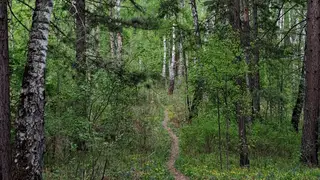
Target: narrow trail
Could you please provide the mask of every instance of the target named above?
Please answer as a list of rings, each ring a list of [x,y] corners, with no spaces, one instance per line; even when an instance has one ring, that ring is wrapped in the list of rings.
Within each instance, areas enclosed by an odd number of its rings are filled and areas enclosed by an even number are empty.
[[[181,173],[181,172],[174,167],[176,159],[178,158],[179,154],[179,139],[174,133],[168,126],[169,117],[168,116],[168,112],[166,109],[164,112],[164,119],[162,123],[163,127],[167,130],[169,134],[171,139],[171,143],[170,158],[167,163],[167,167],[171,174],[174,176],[175,180],[189,180],[189,178]]]

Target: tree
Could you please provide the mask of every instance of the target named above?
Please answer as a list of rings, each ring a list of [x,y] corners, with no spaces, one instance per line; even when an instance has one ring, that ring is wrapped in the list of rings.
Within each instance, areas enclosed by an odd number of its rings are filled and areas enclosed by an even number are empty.
[[[122,56],[122,47],[123,41],[122,32],[121,23],[117,23],[117,30],[116,34],[117,38],[117,51],[116,49],[117,59],[118,66],[121,70],[123,65]],[[115,9],[116,11],[115,18],[118,20],[120,20],[121,1],[122,0],[116,0],[116,5]]]
[[[244,111],[245,103],[245,102],[241,96],[240,98],[236,103],[236,115],[238,123],[238,132],[240,143],[240,147],[239,151],[240,155],[240,166],[243,167],[248,167],[249,165],[248,148],[246,134],[246,120],[247,118]],[[243,30],[241,29],[240,10],[240,0],[233,0],[232,5],[233,11],[230,11],[233,13],[232,18],[233,19],[232,26],[235,31],[240,33],[240,39],[242,46],[245,50],[245,58],[248,64],[250,58],[249,55],[248,49],[250,45],[250,41],[251,40],[247,39],[249,35],[249,18],[248,10],[246,7],[244,10],[244,26]],[[244,83],[247,81],[241,76],[236,78],[236,84],[240,87],[239,89],[241,94],[245,94],[248,84]],[[240,65],[240,62],[236,62],[239,63]],[[240,59],[241,61],[241,56]],[[247,79],[247,74],[246,77]]]
[[[109,7],[109,11],[110,17],[116,19],[114,20],[118,21],[114,26],[110,28],[110,32],[109,32],[111,56],[112,58],[116,57],[116,61],[115,63],[118,69],[119,68],[121,70],[123,66],[122,56],[123,40],[121,22],[120,24],[121,19],[120,18],[121,4],[121,0],[111,0],[111,7]]]
[[[85,0],[77,0],[75,4],[75,10],[76,30],[76,58],[79,72],[85,74],[86,68],[86,24],[85,5]]]
[[[320,63],[320,35],[320,5],[318,1],[308,0],[307,11],[307,19],[306,58],[305,66],[306,70],[306,83],[304,115],[304,120],[302,134],[301,161],[306,164],[310,166],[318,166],[318,129],[319,107],[319,87],[320,71],[319,67]]]
[[[256,118],[260,111],[260,74],[259,69],[260,71],[259,65],[260,55],[258,39],[258,12],[258,2],[257,0],[253,0],[253,37],[255,41],[254,46],[252,50],[253,54],[253,58],[251,63],[250,66],[251,75],[250,82],[250,89],[252,96],[252,122]]]
[[[173,94],[175,83],[176,61],[176,36],[175,25],[173,25],[172,30],[172,55],[170,64],[169,69],[169,83],[168,94],[171,95]]]
[[[166,61],[167,57],[167,46],[166,37],[164,34],[163,39],[163,55],[162,74],[163,79],[165,82],[166,76],[166,65],[167,59]]]
[[[200,74],[196,75],[198,76],[196,80],[196,87],[194,93],[193,101],[192,102],[192,106],[190,107],[189,118],[189,122],[192,122],[192,118],[198,115],[198,107],[202,99],[203,93],[204,83],[202,78]],[[196,43],[196,50],[199,50],[201,47],[201,39],[199,21],[196,2],[195,0],[190,0],[190,4],[193,18],[194,34],[195,39]],[[198,64],[198,65],[201,69],[201,62],[198,62],[200,60],[197,58],[195,58],[195,62],[199,63]]]
[[[8,40],[8,27],[7,4],[8,0],[1,0],[0,3],[0,180],[7,180],[11,179],[10,163],[11,159],[10,142],[10,110],[9,77],[9,63]]]
[[[53,6],[53,0],[36,0],[32,20],[32,24],[28,46],[28,55],[22,82],[22,88],[20,96],[20,102],[16,124],[14,158],[14,167],[13,179],[16,180],[24,179],[33,180],[38,180],[42,179],[44,145],[44,129],[45,87],[45,73],[47,52],[49,29],[50,19]]]
[[[291,123],[294,129],[298,134],[299,131],[299,123],[302,110],[304,101],[305,82],[305,80],[304,73],[305,75],[304,66],[304,61],[302,62],[303,64],[301,70],[300,80],[299,84],[297,97],[294,108],[292,114]]]

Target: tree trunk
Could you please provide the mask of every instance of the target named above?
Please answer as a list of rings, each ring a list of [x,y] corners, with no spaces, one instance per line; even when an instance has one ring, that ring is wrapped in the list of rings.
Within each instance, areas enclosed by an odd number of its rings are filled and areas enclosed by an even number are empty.
[[[119,68],[121,69],[123,67],[122,54],[122,42],[123,44],[122,32],[121,23],[117,23],[117,28],[115,29],[117,29],[116,33],[117,39],[116,53],[117,57],[117,63]],[[121,0],[116,0],[115,13],[115,19],[120,19],[121,2]]]
[[[243,167],[249,167],[248,147],[247,143],[246,132],[246,120],[247,118],[245,114],[244,115],[245,100],[241,99],[244,97],[240,97],[240,98],[236,103],[236,116],[238,123],[238,128],[240,145],[239,149],[240,157],[240,166]],[[231,22],[232,26],[235,31],[240,33],[240,40],[242,45],[245,49],[245,58],[248,64],[249,59],[248,54],[249,53],[247,48],[250,46],[250,40],[245,40],[249,34],[250,33],[245,31],[249,31],[249,17],[248,10],[246,7],[244,10],[244,28],[243,32],[241,28],[240,13],[240,0],[234,0],[231,4],[233,9],[232,18],[233,22]],[[240,87],[240,93],[243,94],[247,93],[247,89],[248,83],[246,86],[246,79],[243,77],[238,77],[236,80],[237,85]],[[248,77],[246,73],[246,78]]]
[[[236,110],[238,125],[239,136],[240,142],[240,166],[243,167],[249,167],[249,164],[248,149],[246,135],[246,119],[243,113],[244,110],[242,106],[242,103],[237,102],[236,105]],[[242,83],[241,81],[240,83]]]
[[[53,0],[36,0],[35,9],[33,15],[32,24],[28,46],[28,57],[23,78],[18,115],[16,122],[15,142],[14,159],[14,170],[13,179],[16,180],[26,179],[31,180],[42,180],[43,161],[44,145],[45,147],[44,138],[44,119],[45,97],[44,90],[45,92],[45,72],[47,51],[49,30],[50,19],[53,6]]]
[[[298,93],[295,105],[293,111],[292,116],[291,123],[294,129],[298,134],[299,131],[299,123],[302,110],[303,106],[304,100],[305,84],[305,79],[304,72],[305,74],[304,67],[305,69],[304,62],[303,60],[303,65],[301,71],[301,75],[299,85]]]
[[[166,40],[166,36],[163,36],[163,52],[164,50],[163,57],[163,63],[162,72],[162,76],[165,81],[166,77],[166,65],[167,59],[166,61],[167,57],[167,47],[166,43],[167,44]]]
[[[319,87],[320,71],[319,67],[320,51],[320,5],[318,1],[308,0],[307,17],[307,37],[306,41],[307,45],[306,52],[306,92],[304,112],[304,120],[302,134],[301,161],[306,164],[310,166],[318,166],[318,129],[319,107]]]
[[[172,54],[170,66],[169,71],[169,83],[168,94],[171,95],[173,94],[175,83],[175,74],[176,70],[175,72],[176,64],[176,38],[175,25],[173,25],[172,30]]]
[[[9,81],[9,63],[8,40],[8,27],[7,4],[7,0],[1,0],[0,3],[0,153],[0,180],[11,180],[11,161],[10,140],[10,104]]]
[[[197,10],[196,1],[194,0],[190,0],[191,9],[193,18],[194,30],[195,37],[196,43],[197,48],[199,49],[201,46],[201,42],[200,29],[199,25],[198,14]]]
[[[76,58],[79,72],[80,72],[85,75],[86,73],[86,33],[85,6],[85,0],[77,0],[75,5],[76,7],[76,11],[75,9],[76,15],[75,13],[76,19]]]
[[[178,70],[178,74],[179,78],[182,78],[184,75],[184,61],[183,57],[184,59],[183,44],[183,35],[182,30],[180,30],[179,43],[179,57]]]
[[[111,58],[114,58],[116,54],[115,39],[115,35],[113,29],[109,29],[109,33],[110,45],[110,50]],[[114,4],[113,0],[111,0],[111,7],[109,7],[109,14],[110,18],[113,18],[113,6],[114,8],[113,2]]]
[[[240,38],[241,44],[244,50],[245,61],[248,67],[250,72],[248,73],[246,73],[246,78],[245,80],[247,88],[243,89],[246,91],[252,96],[253,94],[252,77],[253,68],[253,64],[251,56],[251,47],[250,43],[251,43],[250,33],[249,14],[248,2],[245,0],[243,0],[243,6],[244,4],[243,11],[243,26],[241,31],[240,29]],[[248,121],[252,123],[252,119],[253,115],[252,114],[249,116],[247,116]],[[252,107],[251,105],[251,109],[253,109]]]
[[[257,0],[255,0],[253,6],[253,37],[255,41],[253,49],[253,59],[251,69],[252,72],[251,77],[251,84],[252,104],[252,121],[259,116],[260,110],[260,76],[259,69],[260,71],[259,64],[260,54],[259,50],[258,37],[258,9]]]
[[[191,123],[193,118],[198,115],[198,106],[199,106],[203,96],[203,89],[204,83],[202,78],[200,74],[196,75],[198,76],[196,82],[196,86],[194,94],[192,103],[189,114],[189,123]],[[196,1],[194,0],[190,0],[191,9],[193,18],[194,29],[194,33],[196,42],[196,47],[198,51],[201,47],[201,40],[199,23],[197,10]],[[199,59],[196,56],[195,61],[195,62],[199,61]],[[201,68],[201,66],[200,62],[198,62],[199,67]],[[202,69],[198,70],[201,71],[201,70]]]

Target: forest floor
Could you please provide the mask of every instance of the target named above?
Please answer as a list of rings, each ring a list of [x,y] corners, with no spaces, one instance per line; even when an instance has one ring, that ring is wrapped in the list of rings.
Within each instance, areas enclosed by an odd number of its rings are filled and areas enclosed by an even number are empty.
[[[179,154],[179,139],[176,135],[168,125],[169,118],[168,115],[168,110],[165,110],[164,113],[164,119],[162,123],[163,126],[167,131],[168,132],[171,139],[171,144],[170,157],[167,163],[167,167],[171,174],[174,176],[175,180],[189,180],[189,178],[181,173],[180,171],[176,169],[174,165],[175,165],[176,159],[178,158]]]

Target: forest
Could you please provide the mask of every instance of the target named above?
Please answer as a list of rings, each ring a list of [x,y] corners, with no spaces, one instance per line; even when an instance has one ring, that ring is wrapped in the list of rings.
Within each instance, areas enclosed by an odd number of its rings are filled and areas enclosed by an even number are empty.
[[[93,0],[0,0],[0,180],[104,180],[147,179],[153,180],[252,179],[270,180],[277,179],[320,179],[318,152],[319,147],[320,93],[320,0]]]

